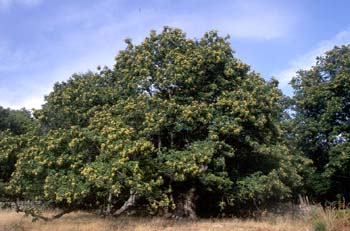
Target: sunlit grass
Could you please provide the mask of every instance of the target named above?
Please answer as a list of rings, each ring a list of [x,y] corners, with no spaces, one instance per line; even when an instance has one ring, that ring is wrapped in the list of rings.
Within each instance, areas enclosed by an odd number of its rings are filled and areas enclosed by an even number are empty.
[[[332,206],[328,206],[324,208],[320,207],[314,211],[312,213],[313,218],[312,219],[313,227],[315,231],[350,231],[350,211],[348,207],[340,209]]]
[[[66,215],[59,219],[50,222],[40,221],[33,223],[30,218],[24,216],[13,211],[8,211],[4,210],[0,212],[0,230],[3,231],[86,231],[109,231],[113,230],[128,231],[162,231],[160,230],[175,231],[185,230],[192,231],[212,231],[216,230],[223,231],[306,231],[313,230],[310,224],[306,221],[289,219],[281,217],[275,218],[271,220],[267,219],[262,221],[231,219],[201,219],[193,221],[187,220],[173,220],[161,218],[147,218],[125,217],[121,217],[117,219],[108,218],[104,218],[84,212],[76,212]]]

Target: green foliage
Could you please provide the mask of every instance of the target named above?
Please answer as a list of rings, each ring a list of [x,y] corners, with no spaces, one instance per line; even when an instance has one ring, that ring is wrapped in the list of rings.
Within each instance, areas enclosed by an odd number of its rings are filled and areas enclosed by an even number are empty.
[[[6,192],[5,188],[10,180],[11,176],[15,169],[15,165],[20,153],[27,147],[27,138],[36,132],[37,123],[32,117],[30,112],[24,109],[18,110],[5,109],[0,106],[0,199],[2,200],[7,199],[4,197],[10,197]]]
[[[317,231],[327,231],[327,229],[325,223],[322,221],[318,220],[314,222],[314,230]]]
[[[32,117],[30,112],[29,111],[25,109],[17,110],[6,109],[0,106],[0,131],[4,131],[8,130],[12,133],[16,135],[18,135],[23,134],[32,130],[35,128],[36,123]]]
[[[337,194],[349,198],[350,172],[349,166],[350,166],[350,104],[350,46],[337,47],[318,58],[316,65],[309,70],[299,72],[296,78],[293,79],[292,84],[295,90],[295,118],[294,125],[296,129],[295,134],[296,142],[301,151],[312,160],[315,168],[315,174],[308,179],[310,185],[320,199],[325,199],[334,200]]]
[[[108,77],[110,74],[109,70],[103,69],[100,74],[97,74],[90,72],[83,74],[74,74],[68,81],[55,84],[53,90],[49,95],[45,97],[46,103],[43,105],[41,110],[36,110],[34,113],[35,117],[40,121],[42,127],[46,130],[61,128],[69,129],[72,125],[81,126],[87,126],[89,119],[92,115],[92,109],[99,106],[114,104],[117,99],[117,90],[114,84],[109,81]]]
[[[275,80],[267,82],[257,73],[250,71],[250,67],[236,58],[227,38],[220,37],[216,31],[208,32],[199,40],[188,39],[181,30],[165,27],[159,35],[154,31],[139,45],[132,44],[131,40],[126,40],[127,47],[117,55],[113,70],[105,68],[98,73],[75,74],[66,82],[56,84],[52,93],[47,97],[42,109],[34,112],[44,133],[27,138],[27,146],[21,152],[7,190],[10,194],[19,198],[41,200],[57,207],[82,208],[96,208],[106,211],[115,210],[123,204],[131,194],[137,195],[139,205],[145,205],[154,210],[175,208],[181,195],[192,189],[201,196],[198,201],[212,200],[216,211],[233,211],[234,206],[243,206],[258,198],[264,201],[285,199],[292,195],[293,189],[301,185],[300,168],[302,162],[297,156],[293,156],[283,141],[283,130],[280,122],[283,116],[282,95]]]

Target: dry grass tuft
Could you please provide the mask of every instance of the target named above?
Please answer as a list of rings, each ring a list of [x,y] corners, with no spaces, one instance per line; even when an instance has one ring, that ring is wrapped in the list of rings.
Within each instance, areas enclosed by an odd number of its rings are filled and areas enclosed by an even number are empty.
[[[311,213],[313,213],[312,224],[313,222],[313,227],[315,231],[350,231],[350,211],[348,207],[341,208],[339,209],[333,206],[329,206],[324,208],[321,207]]]
[[[179,231],[183,230],[190,231],[272,231],[307,231],[312,230],[310,225],[305,221],[297,220],[293,220],[285,218],[274,218],[273,220],[259,221],[232,219],[202,219],[194,221],[184,220],[177,221],[160,218],[147,218],[121,217],[117,219],[107,218],[102,218],[95,215],[84,212],[77,212],[66,215],[59,219],[49,222],[40,221],[33,223],[31,219],[15,212],[6,210],[0,211],[0,230],[3,231],[118,231],[172,231]]]

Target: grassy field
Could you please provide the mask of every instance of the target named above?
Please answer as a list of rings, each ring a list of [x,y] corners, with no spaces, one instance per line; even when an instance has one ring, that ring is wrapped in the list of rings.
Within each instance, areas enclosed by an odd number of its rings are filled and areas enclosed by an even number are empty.
[[[32,223],[31,219],[15,212],[3,210],[0,213],[0,230],[3,231],[110,231],[114,230],[127,231],[180,231],[184,230],[189,231],[245,231],[306,231],[313,230],[310,223],[306,221],[294,220],[283,218],[272,218],[261,221],[244,220],[234,219],[202,219],[194,221],[182,220],[178,221],[159,218],[143,218],[121,217],[117,219],[107,219],[99,217],[95,215],[82,212],[77,212],[66,215],[59,219],[50,222],[40,221]]]

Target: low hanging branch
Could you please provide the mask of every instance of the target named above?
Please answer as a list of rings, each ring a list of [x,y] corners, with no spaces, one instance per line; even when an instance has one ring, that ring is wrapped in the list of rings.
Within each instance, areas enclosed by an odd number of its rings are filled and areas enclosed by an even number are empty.
[[[36,212],[34,208],[21,208],[18,203],[18,201],[15,201],[16,212],[22,212],[31,216],[35,219],[40,219],[46,221],[51,221],[55,219],[57,219],[68,213],[72,212],[74,210],[73,208],[65,209],[61,212],[50,217],[47,217],[42,215],[37,212]]]
[[[121,207],[113,213],[113,216],[117,217],[119,216],[126,211],[131,207],[134,206],[137,198],[137,194],[132,190],[130,190],[130,195],[127,201],[124,203],[122,207]]]

